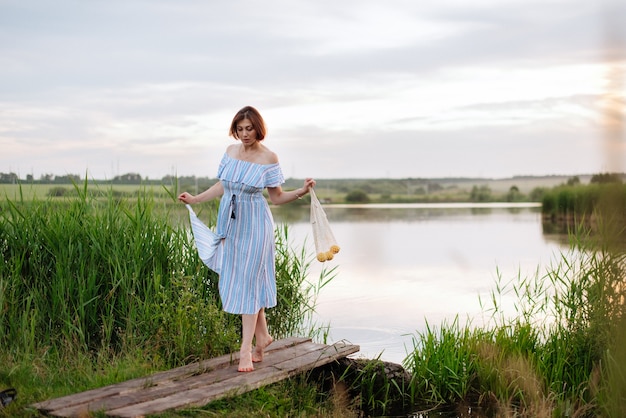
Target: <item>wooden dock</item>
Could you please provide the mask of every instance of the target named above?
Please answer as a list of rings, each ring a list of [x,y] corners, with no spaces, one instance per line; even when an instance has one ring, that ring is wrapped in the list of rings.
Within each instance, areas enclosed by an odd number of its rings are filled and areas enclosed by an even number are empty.
[[[206,360],[148,376],[76,394],[37,403],[31,406],[48,415],[60,417],[76,417],[99,411],[110,417],[140,417],[150,414],[155,414],[168,410],[204,405],[221,398],[238,395],[276,382],[326,364],[359,351],[359,346],[342,343],[331,345],[317,344],[306,338],[289,338],[273,342],[268,348],[263,362],[255,364],[255,371],[243,373],[237,371],[239,353]]]

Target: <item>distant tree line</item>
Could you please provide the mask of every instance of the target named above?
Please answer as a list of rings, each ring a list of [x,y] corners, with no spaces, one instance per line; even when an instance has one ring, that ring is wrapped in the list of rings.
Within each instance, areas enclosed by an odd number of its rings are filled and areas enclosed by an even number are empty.
[[[170,175],[166,175],[160,179],[150,179],[147,177],[143,177],[139,174],[130,172],[125,174],[115,176],[110,180],[94,179],[89,181],[96,183],[131,184],[172,184],[176,182],[187,184],[195,184],[196,182],[205,183],[211,182],[207,176],[203,178],[192,176],[175,177]],[[6,173],[0,172],[0,184],[16,184],[20,182],[31,184],[66,184],[79,183],[85,179],[77,174],[56,175],[48,173],[39,175],[41,176],[36,180],[32,174],[28,174],[25,178],[20,178],[15,172]]]
[[[26,183],[43,184],[69,184],[80,181],[80,176],[74,174],[62,175],[46,174],[42,174],[39,179],[34,179],[33,175],[28,174],[25,179],[20,179],[18,175],[12,172],[8,173],[4,173],[0,172],[0,184],[15,184],[19,182],[25,181]]]

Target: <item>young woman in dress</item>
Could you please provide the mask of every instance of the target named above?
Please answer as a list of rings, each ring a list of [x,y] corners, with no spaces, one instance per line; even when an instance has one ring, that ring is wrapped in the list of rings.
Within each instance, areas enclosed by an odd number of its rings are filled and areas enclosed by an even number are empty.
[[[253,363],[262,361],[265,349],[273,340],[269,333],[264,309],[276,306],[275,257],[274,226],[272,215],[263,193],[267,189],[270,201],[276,205],[284,204],[302,197],[317,183],[311,178],[307,178],[301,188],[291,191],[283,191],[281,185],[284,181],[277,155],[262,143],[266,134],[265,124],[259,112],[250,105],[239,110],[232,120],[229,135],[240,142],[228,146],[218,169],[218,182],[203,192],[195,196],[185,192],[177,198],[186,204],[201,203],[221,196],[216,228],[216,232],[221,239],[218,248],[218,263],[215,268],[220,277],[219,290],[223,308],[227,312],[242,315],[242,337],[238,370],[245,373],[254,370]],[[254,351],[252,347],[253,336],[255,340]]]

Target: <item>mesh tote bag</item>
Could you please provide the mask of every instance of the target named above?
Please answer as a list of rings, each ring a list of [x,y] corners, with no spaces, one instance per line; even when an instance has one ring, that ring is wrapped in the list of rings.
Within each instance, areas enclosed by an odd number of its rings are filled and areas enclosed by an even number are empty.
[[[315,193],[313,188],[310,189],[311,204],[310,211],[311,211],[310,216],[317,258],[318,261],[323,262],[333,259],[335,254],[339,252],[340,248],[332,232],[325,213]]]

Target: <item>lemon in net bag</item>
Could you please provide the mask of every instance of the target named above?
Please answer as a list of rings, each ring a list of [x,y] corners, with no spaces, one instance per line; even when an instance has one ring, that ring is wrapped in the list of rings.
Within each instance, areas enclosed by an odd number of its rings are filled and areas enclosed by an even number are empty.
[[[336,254],[341,250],[331,230],[325,213],[313,189],[310,189],[311,205],[311,212],[310,217],[317,258],[318,261],[323,262],[328,261],[333,259],[335,254]]]

